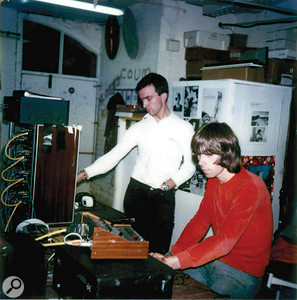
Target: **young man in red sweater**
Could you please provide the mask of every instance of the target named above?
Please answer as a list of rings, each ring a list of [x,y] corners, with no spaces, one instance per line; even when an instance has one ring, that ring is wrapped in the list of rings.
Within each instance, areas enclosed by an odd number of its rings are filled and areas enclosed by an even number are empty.
[[[194,157],[198,159],[198,164],[209,180],[199,210],[187,225],[176,243],[172,248],[170,253],[164,256],[157,253],[152,255],[174,269],[181,269],[195,279],[221,295],[227,295],[231,298],[253,298],[257,293],[261,284],[261,280],[269,260],[273,229],[272,213],[270,196],[265,184],[261,178],[241,167],[241,152],[238,140],[231,128],[225,123],[214,123],[205,124],[193,137],[191,144]],[[203,239],[211,225],[215,235]]]

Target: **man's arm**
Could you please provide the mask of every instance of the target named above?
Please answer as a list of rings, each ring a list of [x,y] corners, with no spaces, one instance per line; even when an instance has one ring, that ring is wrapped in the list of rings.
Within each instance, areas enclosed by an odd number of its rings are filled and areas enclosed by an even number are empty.
[[[246,186],[240,190],[234,198],[233,204],[225,215],[224,219],[215,230],[215,234],[199,242],[193,243],[193,238],[196,234],[196,226],[200,223],[198,219],[203,218],[202,210],[201,212],[200,208],[195,216],[186,227],[180,238],[171,251],[174,254],[178,257],[182,269],[190,267],[197,267],[226,255],[232,250],[242,236],[254,215],[257,208],[257,200],[254,200],[256,192],[251,186]]]
[[[195,245],[198,244],[205,235],[209,229],[211,225],[210,210],[211,212],[210,202],[211,204],[209,193],[207,187],[203,198],[198,210],[191,220],[187,224],[180,236],[176,242],[172,247],[170,252],[173,254],[177,254],[180,252],[182,252]]]
[[[91,165],[85,168],[82,172],[78,173],[77,182],[79,182],[84,179],[88,179],[92,177],[100,174],[104,174],[109,171],[116,166],[119,162],[130,150],[136,146],[136,142],[134,138],[135,134],[135,130],[132,125],[127,131],[119,143],[112,149],[107,153],[99,158]]]

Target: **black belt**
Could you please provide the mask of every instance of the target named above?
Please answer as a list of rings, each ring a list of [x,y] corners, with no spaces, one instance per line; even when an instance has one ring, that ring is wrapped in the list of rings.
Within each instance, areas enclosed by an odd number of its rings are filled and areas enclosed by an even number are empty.
[[[147,190],[159,192],[167,192],[165,193],[171,192],[175,192],[175,189],[170,189],[169,191],[165,191],[159,188],[154,188],[141,182],[136,180],[137,179],[131,178],[130,182],[134,185],[145,190]]]

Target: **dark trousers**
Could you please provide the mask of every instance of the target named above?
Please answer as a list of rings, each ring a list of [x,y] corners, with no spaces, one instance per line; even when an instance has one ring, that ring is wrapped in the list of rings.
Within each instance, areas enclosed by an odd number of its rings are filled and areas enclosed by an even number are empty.
[[[165,191],[158,189],[154,189],[132,178],[127,188],[124,201],[124,209],[127,216],[136,219],[132,226],[145,240],[149,241],[149,247],[150,251],[156,252],[164,254],[169,250],[174,224],[175,198],[175,190]]]

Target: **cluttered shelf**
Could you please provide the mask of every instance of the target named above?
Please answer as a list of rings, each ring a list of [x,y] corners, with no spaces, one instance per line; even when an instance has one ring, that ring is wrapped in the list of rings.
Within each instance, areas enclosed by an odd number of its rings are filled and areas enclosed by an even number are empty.
[[[116,112],[115,116],[120,118],[123,119],[133,120],[137,121],[141,120],[146,113],[145,109],[139,107],[135,105],[117,105]]]

